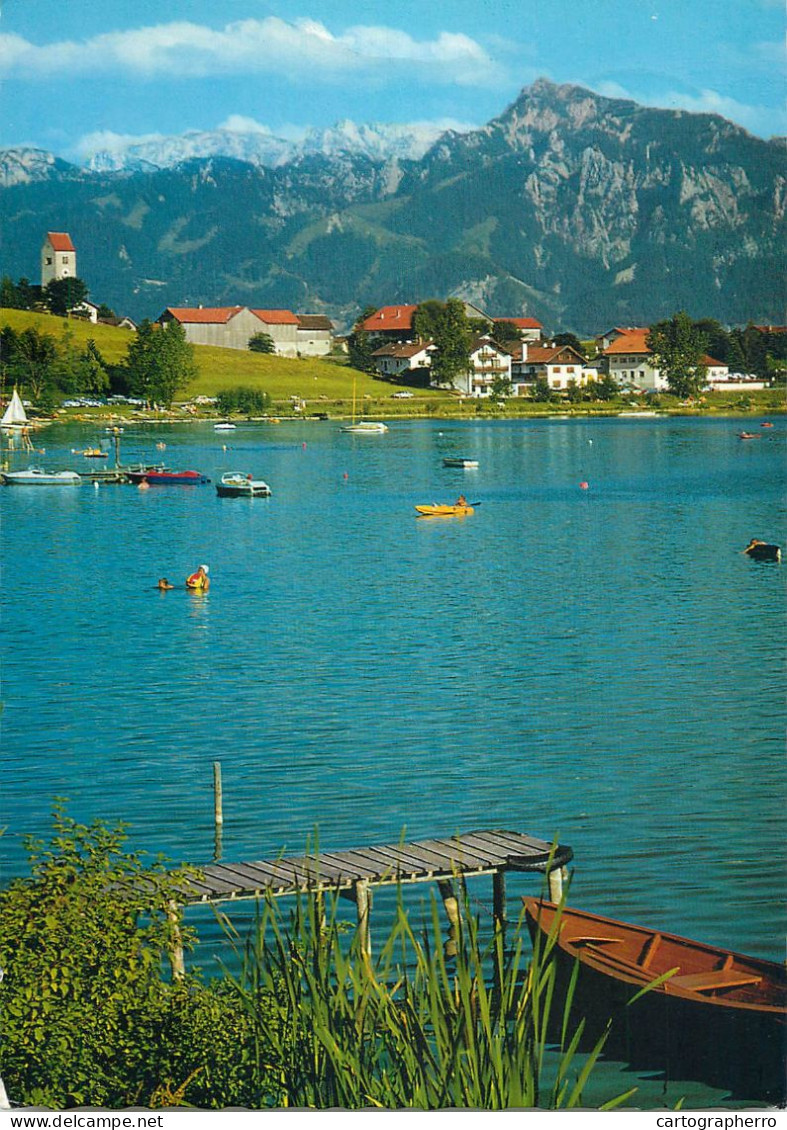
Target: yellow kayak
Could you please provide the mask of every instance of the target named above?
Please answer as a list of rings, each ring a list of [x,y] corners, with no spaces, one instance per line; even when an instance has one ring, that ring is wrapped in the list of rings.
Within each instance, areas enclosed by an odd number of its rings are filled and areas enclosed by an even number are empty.
[[[428,517],[461,516],[474,513],[474,508],[470,505],[451,505],[432,504],[428,505],[416,505],[415,508],[419,515]]]

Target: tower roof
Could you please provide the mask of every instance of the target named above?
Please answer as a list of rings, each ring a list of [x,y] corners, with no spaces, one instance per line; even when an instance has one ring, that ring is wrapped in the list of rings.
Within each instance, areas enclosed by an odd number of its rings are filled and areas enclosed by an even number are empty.
[[[76,250],[68,233],[58,232],[47,232],[47,238],[53,249],[53,250],[61,252],[69,251],[73,252]]]

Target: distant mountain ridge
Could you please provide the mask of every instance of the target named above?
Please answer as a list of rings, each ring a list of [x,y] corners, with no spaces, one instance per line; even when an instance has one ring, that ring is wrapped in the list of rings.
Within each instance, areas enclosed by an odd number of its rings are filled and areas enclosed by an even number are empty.
[[[157,314],[164,305],[245,304],[327,314],[346,327],[365,305],[459,295],[495,314],[533,315],[550,327],[590,332],[614,323],[641,324],[682,308],[726,322],[784,322],[784,247],[787,167],[783,142],[761,140],[719,116],[653,109],[539,79],[499,116],[480,129],[414,137],[396,128],[341,123],[331,131],[315,131],[297,146],[261,131],[167,139],[165,149],[129,148],[120,170],[96,155],[93,169],[80,169],[37,149],[0,152],[0,184],[4,186],[3,272],[36,278],[40,242],[46,229],[69,230],[79,251],[79,270],[94,297],[136,317]],[[231,144],[239,148],[224,156],[195,156],[189,148]]]

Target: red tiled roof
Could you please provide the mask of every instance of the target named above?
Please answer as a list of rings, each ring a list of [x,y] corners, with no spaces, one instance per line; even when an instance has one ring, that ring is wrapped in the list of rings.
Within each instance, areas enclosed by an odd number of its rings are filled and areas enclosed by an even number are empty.
[[[502,316],[491,319],[495,322],[505,322],[513,325],[520,329],[542,329],[543,325],[537,319],[530,317],[512,317]]]
[[[299,325],[299,319],[295,314],[288,310],[275,310],[253,309],[250,311],[262,321],[269,325],[290,324]]]
[[[333,324],[328,317],[321,315],[298,315],[297,317],[299,328],[306,330],[333,330]]]
[[[700,363],[708,367],[727,367],[725,362],[717,360],[706,354],[701,359]]]
[[[168,314],[180,323],[225,324],[243,308],[238,306],[210,308],[203,307],[193,308],[166,308],[164,315]]]
[[[567,351],[573,355],[580,364],[584,364],[584,359],[572,346],[564,345],[556,345],[545,347],[541,346],[539,347],[527,345],[527,354],[522,364],[536,363],[537,364],[554,362],[562,352]]]
[[[418,354],[431,348],[431,343],[420,344],[406,343],[392,343],[375,350],[371,355],[375,357],[389,357],[410,358]]]
[[[361,329],[370,332],[378,332],[388,330],[410,330],[412,326],[412,317],[417,308],[417,305],[395,305],[382,307],[362,322]]]
[[[60,252],[71,251],[75,251],[75,248],[68,233],[54,232],[47,232],[47,238],[53,249]]]
[[[646,343],[646,338],[650,332],[649,328],[639,328],[635,330],[627,330],[603,351],[605,355],[616,354],[652,354]]]

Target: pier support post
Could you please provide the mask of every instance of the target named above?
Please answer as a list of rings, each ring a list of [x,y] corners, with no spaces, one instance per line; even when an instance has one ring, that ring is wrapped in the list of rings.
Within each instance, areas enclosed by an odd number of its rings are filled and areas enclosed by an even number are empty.
[[[354,885],[354,890],[357,914],[357,919],[360,938],[361,951],[364,958],[369,961],[371,956],[370,918],[371,900],[371,894],[367,880],[357,880]]]
[[[214,842],[214,861],[218,862],[221,858],[222,850],[223,816],[223,798],[221,765],[220,761],[213,761],[214,802],[214,827],[215,831]]]
[[[550,871],[547,876],[549,889],[550,900],[556,903],[560,902],[563,894],[563,884],[565,877],[565,869],[562,867],[557,867]]]
[[[185,976],[185,968],[179,908],[175,900],[169,900],[167,914],[170,923],[171,935],[169,957],[173,982],[183,980]]]
[[[496,929],[505,930],[507,920],[506,913],[506,889],[505,872],[501,870],[497,870],[493,872],[493,909],[494,921]]]
[[[448,938],[445,943],[444,951],[445,957],[455,957],[458,950],[460,923],[459,903],[455,893],[453,884],[451,880],[438,880],[438,887],[445,909],[449,924]]]

